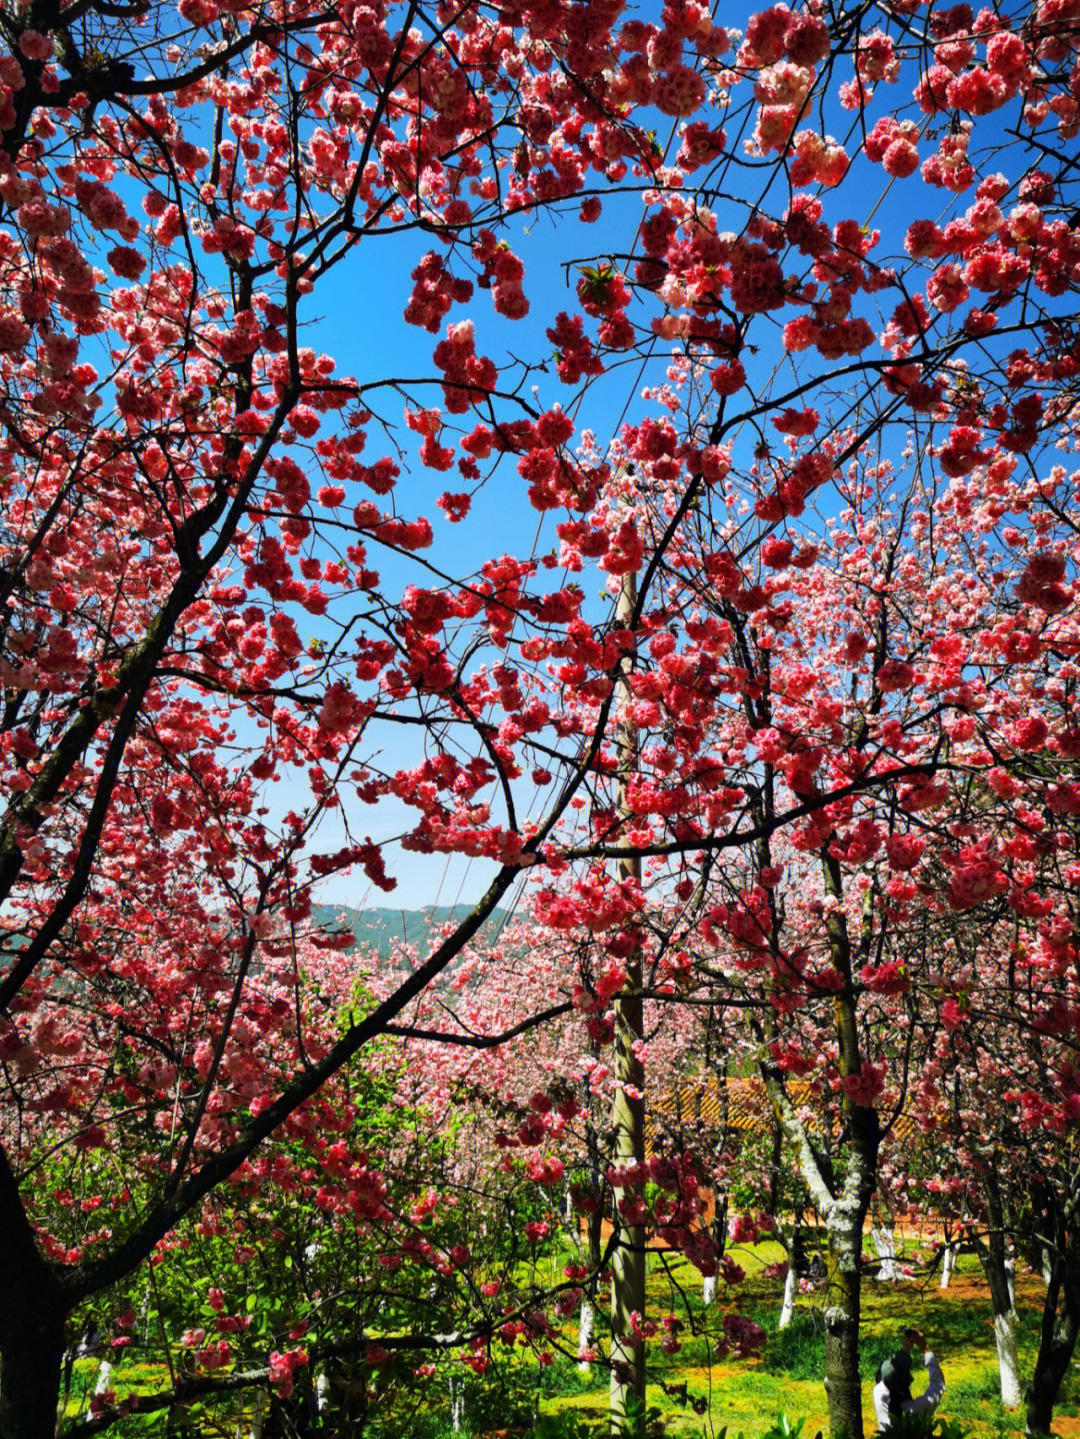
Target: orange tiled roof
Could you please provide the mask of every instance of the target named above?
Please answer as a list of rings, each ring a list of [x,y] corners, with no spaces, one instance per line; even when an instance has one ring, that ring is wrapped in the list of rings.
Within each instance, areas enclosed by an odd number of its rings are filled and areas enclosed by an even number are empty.
[[[713,1074],[688,1082],[669,1092],[652,1104],[646,1122],[646,1137],[649,1144],[670,1128],[696,1124],[711,1130],[729,1129],[744,1133],[767,1127],[771,1130],[773,1117],[762,1080],[755,1078],[728,1078],[722,1085]],[[787,1092],[797,1109],[811,1109],[808,1126],[811,1130],[820,1129],[820,1121],[813,1113],[819,1097],[815,1087],[806,1080],[788,1081]],[[915,1133],[916,1125],[908,1116],[900,1114],[890,1131],[895,1137],[906,1138]]]

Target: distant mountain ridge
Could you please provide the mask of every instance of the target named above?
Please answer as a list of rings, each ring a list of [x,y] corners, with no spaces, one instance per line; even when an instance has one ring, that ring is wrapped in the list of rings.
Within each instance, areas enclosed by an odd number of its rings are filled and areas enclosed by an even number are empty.
[[[473,906],[462,904],[447,906],[429,906],[419,910],[405,910],[380,907],[355,910],[342,905],[313,905],[312,919],[316,924],[328,929],[343,927],[352,930],[357,944],[375,947],[380,957],[387,960],[396,944],[415,944],[421,953],[430,948],[429,939],[443,924],[461,922],[471,911]],[[493,938],[508,918],[507,911],[497,908],[480,929],[480,938]]]

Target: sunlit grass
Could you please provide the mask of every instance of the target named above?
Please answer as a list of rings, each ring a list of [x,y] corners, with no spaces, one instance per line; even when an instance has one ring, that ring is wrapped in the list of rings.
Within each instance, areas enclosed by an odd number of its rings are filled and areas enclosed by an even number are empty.
[[[761,1277],[762,1267],[778,1257],[777,1247],[762,1245],[739,1256],[747,1270],[747,1281],[724,1304],[759,1321],[769,1334],[767,1350],[760,1360],[710,1360],[691,1339],[676,1356],[650,1351],[649,1404],[662,1413],[666,1434],[674,1436],[710,1434],[727,1425],[730,1437],[743,1433],[750,1439],[763,1433],[779,1412],[806,1419],[806,1439],[827,1428],[827,1410],[823,1385],[823,1345],[817,1295],[801,1297],[792,1326],[779,1332],[780,1282]],[[976,1439],[1023,1432],[1022,1414],[1001,1408],[989,1294],[976,1258],[964,1256],[949,1291],[940,1291],[937,1276],[889,1285],[868,1278],[863,1291],[862,1361],[866,1433],[873,1434],[876,1428],[870,1398],[871,1377],[880,1359],[897,1347],[900,1330],[910,1323],[923,1329],[946,1374],[947,1391],[940,1413],[971,1426]],[[1020,1356],[1022,1372],[1029,1373],[1036,1347],[1043,1286],[1035,1276],[1020,1280],[1018,1302],[1021,1315]],[[598,1373],[594,1388],[547,1398],[545,1408],[571,1407],[601,1423],[605,1415],[606,1376]],[[1067,1378],[1055,1416],[1055,1431],[1072,1439],[1080,1433],[1077,1416],[1080,1391],[1075,1365]],[[687,1383],[689,1396],[708,1399],[708,1419],[699,1418],[667,1397],[660,1383]],[[649,1280],[649,1299],[666,1307],[666,1284],[654,1261]],[[699,1295],[699,1284],[688,1269],[683,1282]]]
[[[681,1352],[670,1356],[650,1345],[648,1402],[672,1439],[718,1434],[726,1426],[730,1438],[758,1439],[780,1412],[805,1420],[804,1439],[828,1429],[823,1383],[823,1347],[818,1292],[800,1297],[793,1323],[785,1331],[777,1331],[782,1282],[763,1273],[782,1253],[776,1244],[762,1244],[736,1253],[748,1276],[736,1292],[721,1296],[719,1312],[739,1312],[759,1322],[769,1335],[765,1353],[754,1360],[716,1359],[709,1339],[685,1330]],[[946,1373],[947,1391],[940,1413],[971,1427],[974,1439],[999,1439],[1023,1432],[1022,1415],[1001,1409],[989,1294],[975,1257],[964,1256],[949,1291],[939,1290],[937,1275],[890,1285],[868,1278],[863,1289],[862,1361],[866,1433],[875,1432],[869,1389],[877,1362],[896,1347],[902,1327],[914,1323],[924,1330]],[[607,1373],[600,1364],[583,1374],[574,1360],[576,1319],[563,1330],[564,1353],[548,1368],[538,1372],[532,1355],[502,1353],[483,1381],[468,1375],[465,1435],[521,1434],[535,1405],[542,1414],[572,1413],[594,1423],[598,1434],[606,1433]],[[656,1317],[671,1310],[702,1315],[701,1277],[684,1261],[650,1255],[647,1310]],[[126,1351],[114,1367],[109,1382],[119,1400],[134,1390],[152,1392],[170,1387],[166,1368],[142,1362],[137,1351]],[[1035,1351],[1044,1288],[1037,1276],[1023,1276],[1018,1285],[1021,1369],[1029,1374]],[[443,1439],[451,1434],[444,1385],[419,1398],[408,1432],[417,1439]],[[1076,1365],[1068,1375],[1055,1416],[1055,1432],[1069,1439],[1080,1439],[1080,1385]],[[67,1410],[69,1421],[86,1414],[98,1379],[98,1360],[80,1360],[74,1366]],[[372,1434],[390,1434],[375,1419]],[[705,1407],[704,1416],[692,1412],[694,1400]]]

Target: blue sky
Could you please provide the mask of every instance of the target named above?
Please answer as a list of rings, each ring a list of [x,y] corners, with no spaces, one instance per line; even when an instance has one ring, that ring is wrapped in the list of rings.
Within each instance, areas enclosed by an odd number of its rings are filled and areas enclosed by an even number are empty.
[[[413,379],[437,374],[430,355],[438,337],[404,323],[403,312],[412,288],[410,272],[427,249],[443,250],[437,239],[420,234],[367,235],[303,304],[304,342],[335,357],[338,375],[352,375],[363,385],[389,378]],[[551,360],[551,343],[543,333],[560,309],[575,310],[576,269],[567,262],[632,251],[642,207],[639,194],[605,198],[601,221],[591,226],[575,224],[576,201],[561,221],[544,214],[518,218],[503,232],[523,261],[531,314],[513,323],[495,316],[489,293],[477,290],[471,303],[452,309],[446,320],[474,319],[478,349],[501,364],[516,355],[534,364]],[[508,551],[522,557],[532,553],[539,523],[511,457],[474,497],[472,513],[464,524],[450,525],[434,504],[442,491],[468,488],[456,473],[430,473],[416,459],[416,437],[404,429],[404,398],[388,388],[369,396],[413,462],[402,475],[392,498],[380,502],[409,519],[425,514],[435,527],[435,544],[426,555],[449,572],[465,578],[485,559]],[[902,255],[903,230],[917,212],[941,219],[966,207],[974,197],[929,190],[917,177],[889,184],[881,169],[859,156],[853,116],[832,107],[824,127],[844,142],[855,163],[840,189],[822,195],[827,222],[849,217],[879,225],[886,239],[873,256],[884,261]],[[490,875],[490,865],[443,857],[393,853],[388,864],[399,885],[389,902],[407,908],[476,898]],[[591,386],[575,416],[606,445],[623,419],[639,419],[646,409],[639,397],[642,383],[663,380],[666,345],[659,344],[645,369],[636,357]],[[767,170],[726,168],[721,181],[737,201],[704,200],[717,212],[721,228],[742,229],[747,202],[768,189]],[[745,360],[753,383],[761,384],[780,361],[780,385],[786,389],[778,324],[767,315],[754,320],[750,339],[758,351]],[[411,825],[416,812],[385,799],[376,811],[355,816],[355,833],[381,839]],[[369,563],[381,571],[383,591],[393,599],[408,582],[429,583],[415,565],[371,545]],[[388,901],[359,875],[325,882],[320,898],[353,906]],[[542,409],[574,398],[550,365],[527,379],[528,399]],[[385,769],[415,763],[421,752],[421,736],[384,726],[387,747],[381,762]],[[910,84],[880,87],[866,125],[910,95]],[[301,800],[300,784],[268,786],[266,800],[275,815]],[[393,451],[374,422],[368,425],[367,463]],[[602,613],[602,576],[587,573],[583,579],[591,614]],[[415,400],[428,407],[443,404],[440,386],[411,387]],[[648,114],[634,117],[642,124],[656,123],[662,145],[675,135],[673,123]],[[545,516],[539,551],[550,548],[559,514]],[[781,214],[788,200],[777,183],[763,208]],[[336,820],[329,816],[319,847],[334,847]],[[739,121],[729,123],[729,149],[741,154]],[[801,371],[831,368],[810,355],[801,361]],[[789,256],[788,272],[804,272],[805,259]],[[820,508],[839,505],[836,494],[821,493]],[[879,317],[862,300],[859,309],[880,329]],[[306,616],[306,636],[320,633],[320,622]],[[898,298],[895,292],[882,297],[886,315]],[[468,414],[455,421],[470,429],[477,418]],[[749,86],[735,93],[739,104],[748,98]],[[755,436],[749,431],[742,448],[749,448]]]

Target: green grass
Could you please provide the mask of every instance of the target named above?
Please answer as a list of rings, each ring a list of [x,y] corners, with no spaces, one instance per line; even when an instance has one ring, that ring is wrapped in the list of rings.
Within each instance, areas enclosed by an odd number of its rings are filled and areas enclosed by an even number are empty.
[[[748,1275],[737,1296],[721,1301],[721,1312],[736,1310],[761,1323],[769,1337],[761,1359],[717,1361],[702,1338],[688,1338],[679,1353],[670,1357],[650,1348],[649,1403],[662,1413],[667,1437],[711,1434],[704,1421],[674,1401],[660,1386],[686,1383],[689,1396],[707,1399],[710,1425],[755,1439],[766,1431],[778,1412],[805,1419],[805,1439],[828,1427],[823,1385],[824,1347],[817,1294],[800,1299],[793,1322],[784,1332],[776,1329],[780,1303],[780,1282],[762,1277],[762,1268],[780,1256],[776,1245],[761,1245],[738,1256]],[[926,1281],[886,1285],[869,1278],[864,1284],[861,1346],[866,1432],[875,1432],[869,1389],[878,1362],[897,1347],[900,1329],[913,1322],[925,1331],[946,1372],[947,1392],[940,1413],[971,1427],[975,1439],[993,1439],[1022,1433],[1022,1416],[1001,1409],[989,1296],[975,1258],[963,1257],[953,1289],[940,1291],[936,1275]],[[571,1387],[544,1400],[544,1411],[572,1410],[602,1423],[607,1395],[606,1375],[599,1371],[593,1388]],[[1021,1284],[1021,1371],[1029,1373],[1036,1349],[1042,1285],[1033,1278]],[[1080,1439],[1080,1427],[1075,1422],[1080,1396],[1074,1368],[1066,1381],[1056,1413],[1055,1432]],[[670,1286],[656,1261],[652,1261],[647,1285],[652,1312],[666,1312]],[[701,1315],[700,1281],[686,1265],[672,1273],[691,1299],[691,1312]]]
[[[799,1299],[793,1324],[778,1332],[781,1283],[762,1272],[781,1255],[776,1244],[764,1244],[737,1254],[748,1276],[735,1294],[723,1296],[713,1313],[703,1311],[700,1276],[688,1265],[650,1255],[646,1308],[655,1319],[670,1311],[690,1317],[679,1353],[669,1356],[650,1345],[648,1401],[667,1439],[688,1439],[728,1429],[729,1438],[761,1439],[779,1413],[805,1419],[804,1439],[827,1429],[819,1292]],[[1008,1439],[1023,1432],[1020,1415],[1001,1410],[989,1297],[975,1258],[964,1257],[954,1287],[942,1293],[936,1278],[887,1286],[869,1278],[864,1284],[861,1345],[866,1433],[874,1434],[869,1385],[879,1360],[896,1347],[901,1328],[912,1322],[924,1330],[944,1369],[948,1387],[940,1413],[971,1428],[973,1439]],[[577,1420],[605,1435],[608,1375],[601,1365],[584,1374],[575,1361],[576,1319],[562,1331],[562,1353],[544,1370],[525,1352],[496,1350],[491,1370],[482,1377],[466,1374],[466,1436],[526,1431],[535,1408],[550,1420]],[[693,1330],[727,1312],[739,1312],[761,1323],[768,1336],[764,1354],[754,1360],[716,1359],[711,1337]],[[446,1380],[436,1379],[407,1422],[410,1439],[447,1439],[451,1433]],[[1034,1276],[1020,1283],[1020,1355],[1022,1372],[1029,1374],[1037,1342],[1042,1286]],[[145,1392],[167,1387],[167,1373],[127,1353],[109,1381],[120,1399],[137,1387]],[[1056,1411],[1055,1430],[1066,1439],[1080,1439],[1080,1368],[1071,1368]],[[85,1414],[97,1380],[97,1361],[87,1360],[75,1364],[68,1415]],[[383,1424],[373,1415],[369,1439],[394,1439],[402,1432],[400,1408]],[[693,1413],[694,1400],[708,1408],[704,1417]],[[603,1315],[598,1315],[598,1337],[603,1339]]]

